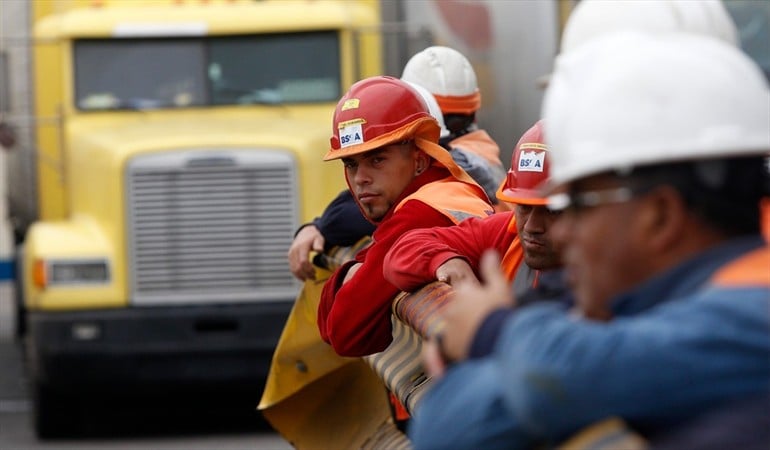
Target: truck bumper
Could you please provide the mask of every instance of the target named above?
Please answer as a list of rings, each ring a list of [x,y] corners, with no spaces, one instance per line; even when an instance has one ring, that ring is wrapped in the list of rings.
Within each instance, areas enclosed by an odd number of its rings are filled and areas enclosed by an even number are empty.
[[[257,304],[206,306],[128,308],[119,310],[48,313],[30,312],[28,316],[27,356],[32,378],[35,382],[55,389],[106,390],[155,387],[166,390],[211,384],[220,389],[247,387],[262,389],[269,370],[272,356],[291,308],[291,301]]]

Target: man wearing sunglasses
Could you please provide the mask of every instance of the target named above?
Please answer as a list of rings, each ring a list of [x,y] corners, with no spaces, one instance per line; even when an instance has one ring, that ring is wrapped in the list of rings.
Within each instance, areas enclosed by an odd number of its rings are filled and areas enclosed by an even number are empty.
[[[552,229],[580,315],[571,314],[555,304],[534,304],[508,313],[493,354],[485,358],[467,360],[450,368],[424,397],[408,431],[416,448],[530,448],[538,444],[559,442],[583,427],[609,417],[620,417],[652,442],[666,444],[672,435],[702,415],[723,411],[754,411],[757,401],[766,408],[770,393],[770,248],[760,233],[759,202],[770,193],[764,159],[770,151],[770,91],[761,70],[742,51],[712,38],[679,33],[659,36],[637,33],[615,33],[598,39],[559,59],[543,104],[546,134],[552,158],[550,207],[563,210]],[[482,284],[460,283],[446,314],[455,314],[455,305],[503,302],[512,294],[494,256],[482,260]],[[769,439],[766,413],[745,415],[742,428],[723,429],[714,448],[761,448]],[[468,349],[444,348],[450,359],[463,360]],[[494,432],[467,433],[478,426]],[[678,448],[691,448],[685,439]]]

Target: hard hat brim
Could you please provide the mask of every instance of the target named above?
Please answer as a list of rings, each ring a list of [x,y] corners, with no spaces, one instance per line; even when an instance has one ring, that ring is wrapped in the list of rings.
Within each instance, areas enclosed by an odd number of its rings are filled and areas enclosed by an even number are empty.
[[[434,96],[444,114],[464,114],[469,115],[474,113],[480,109],[481,105],[481,95],[478,90],[471,94],[463,96],[447,96],[438,94],[434,94]]]
[[[422,117],[414,121],[388,133],[383,134],[371,140],[345,148],[338,149],[330,148],[322,159],[325,161],[329,161],[364,153],[383,147],[383,146],[417,138],[418,137],[424,138],[428,140],[438,142],[440,131],[437,121],[432,117]]]
[[[541,206],[547,204],[547,200],[538,186],[538,188],[534,190],[528,189],[515,189],[505,188],[505,180],[503,180],[496,193],[497,200],[505,202],[524,205]]]

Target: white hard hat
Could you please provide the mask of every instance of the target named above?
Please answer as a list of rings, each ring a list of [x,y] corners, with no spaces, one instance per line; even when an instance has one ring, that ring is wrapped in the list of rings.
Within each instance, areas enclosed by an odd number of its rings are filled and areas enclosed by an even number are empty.
[[[430,113],[438,122],[441,128],[440,135],[440,139],[449,136],[450,132],[446,127],[442,112],[434,96],[425,88],[415,83],[406,80],[402,80],[407,83],[419,93],[427,105]]]
[[[597,36],[612,32],[636,30],[657,33],[673,32],[677,31],[707,35],[738,46],[739,42],[737,29],[726,8],[721,0],[627,0],[619,1],[597,0],[582,0],[574,8],[565,26],[561,42],[561,53],[570,52]]]
[[[716,39],[687,33],[669,33],[664,36],[635,32],[620,32],[597,38],[576,50],[558,57],[551,83],[544,97],[543,110],[546,139],[552,153],[551,172],[552,186],[608,171],[625,172],[637,166],[698,159],[767,154],[770,149],[770,92],[761,69],[739,49]]]
[[[423,86],[434,95],[444,114],[456,113],[461,114],[470,114],[478,110],[481,104],[481,99],[475,72],[467,58],[459,52],[451,48],[442,46],[431,46],[412,56],[405,66],[400,79]]]
[[[568,53],[599,36],[620,31],[641,31],[656,34],[672,32],[684,32],[710,36],[736,46],[740,45],[737,28],[722,0],[581,0],[573,9],[564,28],[560,45],[560,54]],[[540,87],[545,87],[549,83],[550,73],[536,80]]]

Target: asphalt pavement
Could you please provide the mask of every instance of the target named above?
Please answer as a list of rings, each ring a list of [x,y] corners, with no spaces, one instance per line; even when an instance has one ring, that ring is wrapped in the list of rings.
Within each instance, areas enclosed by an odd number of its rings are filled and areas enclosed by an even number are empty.
[[[138,403],[132,406],[113,404],[111,409],[89,409],[86,434],[61,440],[39,441],[32,428],[31,405],[20,346],[11,339],[4,337],[0,339],[0,450],[140,450],[147,449],[170,450],[209,450],[214,448],[224,450],[289,450],[293,448],[266,424],[255,409],[244,410],[216,408],[208,408],[204,405],[196,404],[189,408],[166,409],[160,408],[150,402]]]
[[[27,381],[24,371],[20,345],[10,337],[2,337],[0,340],[0,360],[3,364],[0,373],[0,413],[6,413],[25,412],[30,408]]]

